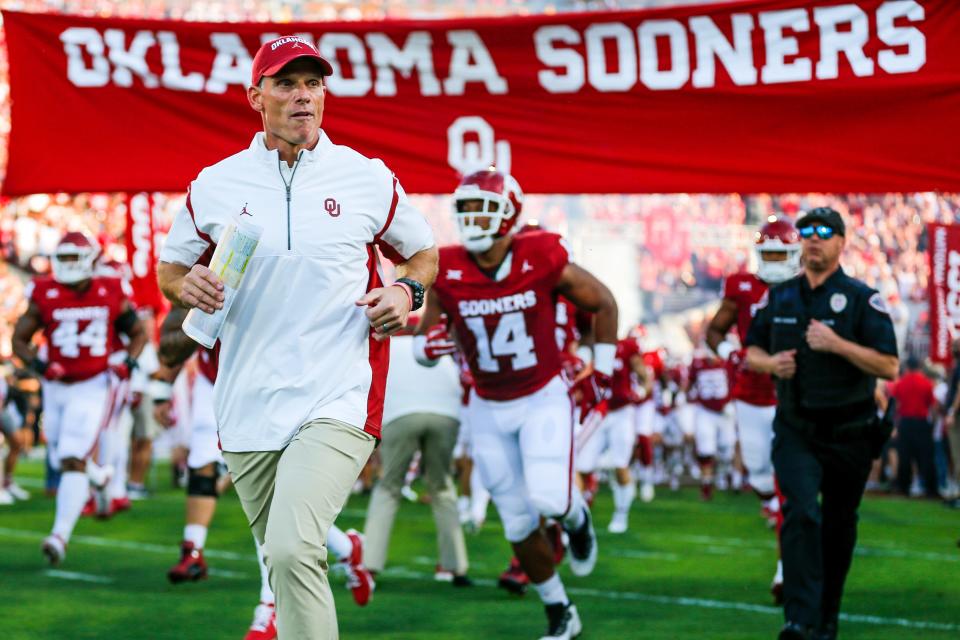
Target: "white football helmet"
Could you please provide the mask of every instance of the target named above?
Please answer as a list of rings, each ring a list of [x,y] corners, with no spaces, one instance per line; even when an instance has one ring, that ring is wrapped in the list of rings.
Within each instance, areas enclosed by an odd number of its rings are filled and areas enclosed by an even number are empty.
[[[100,252],[99,245],[84,233],[75,231],[66,233],[58,244],[51,258],[53,276],[56,281],[63,284],[74,284],[92,278],[94,274],[94,263]]]
[[[794,226],[788,222],[778,219],[774,219],[763,226],[756,234],[755,250],[757,255],[758,265],[757,275],[760,279],[769,284],[777,284],[785,281],[799,274],[801,270],[801,246],[799,234]],[[784,260],[769,260],[764,257],[766,252],[782,253],[786,256]]]
[[[523,201],[523,194],[517,181],[511,176],[491,168],[475,172],[464,177],[453,194],[453,212],[458,223],[461,240],[467,250],[474,253],[484,252],[490,248],[496,239],[509,233],[519,218]],[[478,199],[482,202],[481,211],[465,211],[464,202]],[[491,218],[489,223],[485,228],[479,224],[478,218]]]

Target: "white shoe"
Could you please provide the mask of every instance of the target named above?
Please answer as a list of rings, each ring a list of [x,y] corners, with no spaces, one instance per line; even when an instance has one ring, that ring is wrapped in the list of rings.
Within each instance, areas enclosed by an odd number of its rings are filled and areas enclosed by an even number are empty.
[[[655,496],[655,489],[653,484],[649,482],[644,482],[641,486],[640,494],[640,498],[642,502],[647,503],[651,503]]]
[[[541,637],[540,640],[571,640],[579,636],[582,632],[582,624],[575,605],[571,604],[566,606],[560,605],[548,605],[546,608],[548,620],[548,629],[547,634]]]
[[[609,525],[608,526],[608,532],[615,534],[621,534],[626,532],[628,528],[628,514],[621,512],[615,512]]]
[[[5,491],[9,493],[13,498],[19,501],[25,501],[30,499],[31,494],[14,482],[10,482],[5,488]]]
[[[8,490],[4,488],[0,488],[0,506],[13,505],[16,501],[14,497]]]
[[[110,515],[110,500],[107,490],[113,475],[113,468],[110,464],[100,467],[88,461],[86,468],[86,472],[91,485],[97,515],[102,517]]]
[[[414,503],[418,501],[418,493],[409,486],[408,485],[404,485],[400,492],[403,497],[407,500]]]
[[[61,536],[54,534],[50,534],[44,541],[41,548],[42,552],[52,566],[57,566],[65,559],[66,553],[66,543]]]

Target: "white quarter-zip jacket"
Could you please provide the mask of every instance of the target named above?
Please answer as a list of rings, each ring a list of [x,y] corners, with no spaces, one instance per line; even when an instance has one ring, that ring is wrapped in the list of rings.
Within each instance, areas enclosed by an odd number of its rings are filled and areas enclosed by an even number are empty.
[[[321,418],[339,419],[379,437],[389,354],[389,344],[373,340],[364,309],[354,304],[365,292],[383,285],[374,245],[378,243],[405,259],[435,244],[425,217],[410,204],[396,179],[381,161],[365,157],[346,146],[334,145],[323,131],[315,149],[302,151],[294,168],[282,167],[277,150],[267,150],[263,133],[256,134],[249,148],[202,171],[191,185],[185,206],[175,219],[159,259],[187,266],[208,262],[218,238],[233,218],[241,218],[265,229],[220,336],[220,361],[214,396],[221,446],[227,452],[281,450],[304,423]]]

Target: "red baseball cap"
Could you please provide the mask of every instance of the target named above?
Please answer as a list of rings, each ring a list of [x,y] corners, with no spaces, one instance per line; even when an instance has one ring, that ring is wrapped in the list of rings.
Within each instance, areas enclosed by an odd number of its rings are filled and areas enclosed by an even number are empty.
[[[320,65],[323,76],[328,76],[333,74],[332,67],[328,61],[321,57],[315,45],[310,41],[299,36],[284,36],[262,44],[254,58],[252,68],[251,85],[258,85],[263,76],[273,76],[287,64],[297,58],[305,57],[313,59]]]

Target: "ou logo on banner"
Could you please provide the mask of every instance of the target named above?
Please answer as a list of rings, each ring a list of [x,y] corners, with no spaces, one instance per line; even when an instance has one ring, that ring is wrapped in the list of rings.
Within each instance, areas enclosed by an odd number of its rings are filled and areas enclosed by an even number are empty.
[[[448,164],[462,175],[483,169],[493,165],[506,174],[511,172],[511,151],[509,142],[502,140],[498,141],[494,140],[494,131],[491,125],[480,116],[464,116],[456,119],[448,129]]]
[[[152,259],[151,201],[147,193],[138,193],[130,199],[130,210],[132,223],[131,234],[133,254],[129,261],[135,278],[143,278],[149,276]]]

